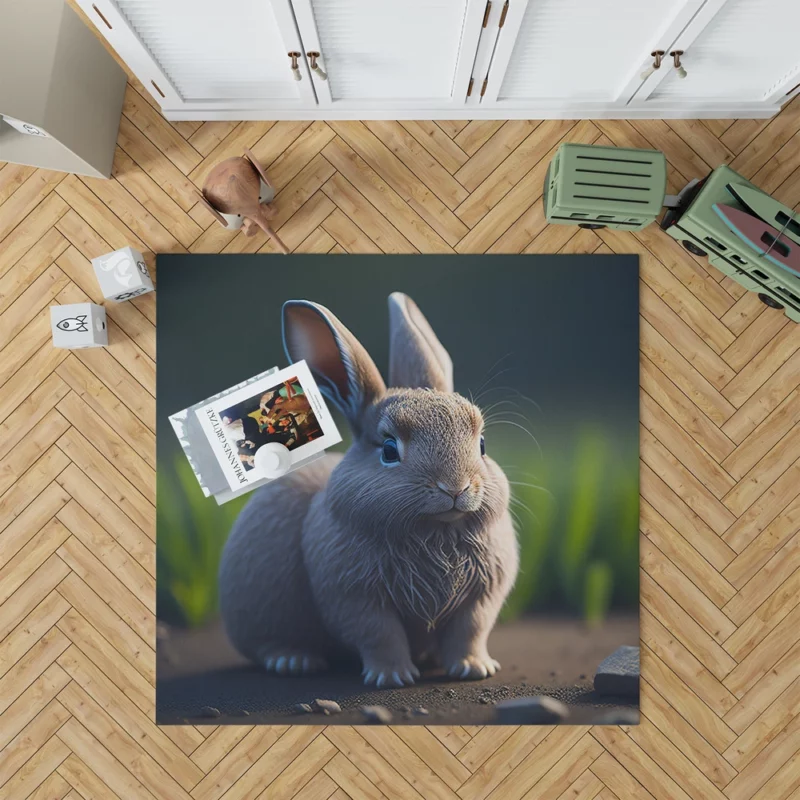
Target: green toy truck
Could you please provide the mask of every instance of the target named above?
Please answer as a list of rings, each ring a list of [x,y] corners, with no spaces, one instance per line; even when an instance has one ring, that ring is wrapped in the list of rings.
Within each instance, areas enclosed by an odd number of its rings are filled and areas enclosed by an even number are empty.
[[[773,308],[782,309],[790,319],[800,323],[800,274],[785,265],[782,251],[793,250],[794,259],[800,246],[800,221],[792,211],[782,206],[726,165],[718,167],[702,180],[692,180],[678,196],[666,196],[666,159],[661,151],[630,149],[590,145],[562,144],[548,168],[542,197],[548,223],[571,224],[593,229],[606,228],[638,231],[656,220],[663,207],[668,206],[659,227],[695,255],[708,258],[712,265],[747,289],[757,293],[762,302]],[[759,206],[779,209],[777,214],[766,215],[758,208],[755,215],[761,219],[765,230],[773,230],[771,244],[756,248],[729,227],[720,213],[736,214],[736,210],[753,214],[754,209],[745,207],[736,193],[742,189],[752,197],[760,198]]]
[[[673,238],[681,242],[685,249],[697,256],[708,256],[710,263],[749,290],[757,293],[762,302],[771,307],[785,310],[786,315],[795,322],[800,322],[800,276],[775,265],[755,252],[727,226],[713,208],[714,204],[723,204],[747,211],[726,187],[730,185],[743,185],[760,190],[729,167],[724,165],[715,169],[704,179],[682,193],[677,207],[668,209],[660,224],[661,228]]]

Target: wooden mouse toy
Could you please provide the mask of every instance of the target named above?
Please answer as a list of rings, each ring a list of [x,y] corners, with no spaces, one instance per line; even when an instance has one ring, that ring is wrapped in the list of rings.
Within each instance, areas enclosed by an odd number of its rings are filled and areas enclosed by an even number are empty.
[[[223,227],[235,229],[242,226],[246,236],[253,236],[259,227],[276,243],[282,253],[289,254],[288,248],[272,228],[269,221],[275,212],[268,204],[274,196],[274,191],[264,171],[250,150],[246,149],[243,156],[229,158],[221,162],[213,168],[206,179],[200,197],[205,206]],[[266,189],[262,193],[262,181]]]

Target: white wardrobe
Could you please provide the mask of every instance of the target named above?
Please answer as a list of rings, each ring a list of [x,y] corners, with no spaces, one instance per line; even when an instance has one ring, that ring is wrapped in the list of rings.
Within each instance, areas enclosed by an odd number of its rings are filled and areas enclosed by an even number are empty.
[[[800,91],[800,0],[76,0],[159,103],[168,119],[503,118],[676,118],[769,117]]]

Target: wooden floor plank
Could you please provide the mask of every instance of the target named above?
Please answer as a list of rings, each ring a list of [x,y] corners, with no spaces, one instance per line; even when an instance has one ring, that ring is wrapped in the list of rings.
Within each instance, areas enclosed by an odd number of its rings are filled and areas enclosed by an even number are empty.
[[[36,167],[18,164],[7,163],[0,167],[0,206],[13,194],[36,171]]]
[[[490,137],[455,174],[455,178],[472,193],[507,157],[512,155],[526,138],[538,126],[538,122],[523,120],[509,120],[502,125],[497,132]]]
[[[455,212],[468,225],[473,227],[503,199],[524,177],[534,165],[545,159],[559,141],[576,127],[572,121],[544,121],[541,125],[537,126],[514,152],[494,169],[475,189],[470,196]],[[587,134],[591,136],[596,133],[596,129],[587,129]]]
[[[641,687],[641,708],[643,716],[652,726],[645,723],[637,727],[630,726],[628,732],[631,737],[642,745],[653,757],[660,759],[659,749],[653,748],[643,744],[645,739],[656,735],[649,732],[654,728],[664,734],[664,738],[674,747],[719,789],[723,788],[737,775],[736,771],[724,757],[648,683],[643,681]],[[687,775],[688,779],[694,783],[698,780],[679,758],[673,758],[670,753],[669,761]]]
[[[202,228],[143,170],[121,149],[117,148],[112,169],[112,175],[135,199],[186,248],[202,233]]]
[[[404,162],[403,163],[451,210],[458,206],[470,193],[434,158],[407,132],[398,121],[366,121],[365,126]]]
[[[690,796],[672,777],[670,772],[665,771],[634,740],[616,727],[598,727],[592,731],[592,736],[643,786],[656,798],[672,798],[683,800],[689,800]],[[708,793],[708,798],[721,798],[725,796],[714,787],[707,784],[703,787]]]
[[[68,244],[62,235],[54,228],[50,228],[46,234],[9,270],[3,276],[0,280],[0,314],[46,269],[61,254]]]
[[[640,545],[642,566],[667,594],[675,598],[680,598],[680,604],[685,610],[690,609],[693,617],[707,633],[720,643],[725,641],[735,630],[735,626],[708,597],[703,594],[649,539],[643,537]]]
[[[343,122],[330,124],[339,137],[373,170],[380,170],[383,178],[407,205],[415,211],[426,224],[452,247],[468,232],[466,226],[452,212],[448,206],[434,193],[376,136],[363,123]]]
[[[73,753],[59,767],[58,773],[73,789],[68,796],[68,800],[72,800],[74,796],[82,798],[108,798],[108,800],[120,800],[120,796],[113,792],[108,782],[102,779],[96,774]],[[123,794],[123,798],[128,796]]]
[[[201,155],[172,127],[134,87],[129,84],[126,91],[123,106],[123,114],[152,141],[159,151],[163,153],[185,174],[189,173],[202,159]]]
[[[322,190],[341,209],[341,214],[336,214],[330,222],[326,221],[325,226],[338,242],[350,252],[361,252],[370,249],[370,242],[376,246],[376,251],[388,253],[408,253],[417,252],[416,248],[380,213],[374,210],[365,200],[362,194],[342,175],[337,173],[324,184]]]
[[[127,558],[126,553],[114,543],[110,536],[103,537],[104,531],[75,503],[71,503],[61,514],[59,519],[75,535],[58,550],[59,558],[88,585],[146,642],[155,642],[154,601],[148,597],[138,598],[143,589],[149,588],[154,584],[141,567]],[[97,556],[79,538],[90,542]],[[100,547],[94,548],[96,540],[100,542]],[[87,528],[94,539],[87,536]]]
[[[453,175],[470,158],[449,136],[442,131],[441,126],[432,121],[400,121],[404,128],[415,137],[420,144],[446,169]]]
[[[446,241],[422,219],[410,205],[406,205],[400,196],[370,168],[368,164],[341,140],[335,139],[324,148],[323,154],[333,167],[337,170],[382,213],[388,217],[394,217],[394,224],[412,244],[424,250],[432,250],[436,252],[450,252],[450,248]]]
[[[676,637],[690,652],[698,654],[699,660],[718,680],[722,680],[737,664],[725,651],[679,603],[643,570],[641,574],[641,590],[643,607],[653,615],[664,627],[675,628],[674,620],[680,620],[681,628]]]
[[[672,636],[667,628],[646,607],[641,610],[642,629],[641,639],[680,679],[718,715],[723,715],[736,704],[736,698],[712,672],[684,645]]]
[[[202,774],[181,752],[177,756],[172,751],[167,758],[164,753],[159,753],[160,761],[148,753],[110,716],[74,680],[58,696],[59,701],[103,746],[157,798],[164,800],[189,800],[190,796],[186,790],[191,788]]]

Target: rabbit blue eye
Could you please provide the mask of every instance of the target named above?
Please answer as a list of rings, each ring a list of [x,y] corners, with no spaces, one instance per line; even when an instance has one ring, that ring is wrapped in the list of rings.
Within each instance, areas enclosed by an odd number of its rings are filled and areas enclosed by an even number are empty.
[[[485,438],[484,435],[481,435],[480,440],[480,448],[481,456],[485,456],[486,452]]]
[[[400,463],[400,455],[397,442],[393,437],[388,437],[383,441],[381,452],[381,462],[386,465]]]

